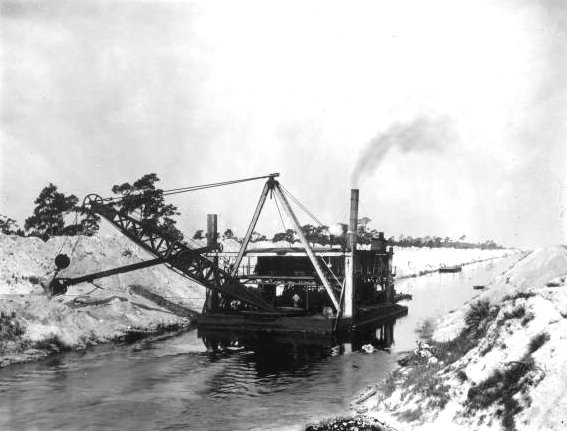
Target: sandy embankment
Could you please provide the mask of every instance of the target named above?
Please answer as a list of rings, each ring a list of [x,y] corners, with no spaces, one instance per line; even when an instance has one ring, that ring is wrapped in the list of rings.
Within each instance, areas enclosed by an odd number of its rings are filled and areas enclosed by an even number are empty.
[[[158,266],[96,280],[94,284],[85,283],[70,287],[66,295],[50,299],[46,298],[40,283],[50,281],[55,272],[54,257],[61,252],[71,256],[71,266],[60,273],[59,277],[74,277],[146,260],[152,257],[120,234],[78,238],[57,237],[45,242],[35,238],[0,235],[0,344],[0,365],[43,357],[50,352],[65,349],[83,348],[90,345],[123,338],[129,334],[158,331],[166,327],[185,327],[190,324],[190,319],[179,314],[177,307],[163,307],[164,302],[143,292],[151,292],[170,302],[192,310],[201,310],[205,292],[204,288],[162,266]],[[479,250],[425,249],[396,249],[395,262],[399,276],[412,276],[443,264],[450,265],[486,259],[504,254],[503,250],[483,251]],[[240,244],[230,240],[223,243],[225,251],[237,251]],[[267,243],[254,243],[255,248],[280,246],[287,247],[288,243]],[[204,241],[195,241],[195,248],[204,245]]]
[[[367,410],[366,414],[384,421],[400,431],[407,430],[558,430],[567,428],[567,283],[567,247],[557,247],[533,251],[496,279],[474,300],[446,316],[438,322],[429,345],[410,357],[407,365],[396,371],[384,381],[378,384],[376,394],[365,401],[354,406],[357,411]]]
[[[193,282],[172,272],[162,265],[96,280],[95,284],[85,283],[70,287],[66,295],[48,299],[44,293],[40,283],[50,281],[54,274],[54,257],[61,252],[70,254],[71,264],[68,269],[59,273],[59,277],[74,277],[146,260],[151,257],[143,250],[122,236],[86,237],[80,239],[72,256],[71,251],[77,238],[56,237],[45,243],[39,239],[0,235],[0,366],[42,357],[53,351],[81,348],[102,342],[117,340],[132,336],[188,326],[192,322],[188,312],[184,314],[183,309],[200,310],[204,296],[204,289]],[[147,291],[157,294],[166,301],[158,305]],[[167,306],[168,302],[184,307]]]
[[[394,268],[398,279],[403,278],[417,276],[437,271],[442,266],[467,265],[473,263],[485,261],[496,258],[507,256],[518,251],[505,249],[499,250],[466,249],[444,248],[429,248],[425,247],[421,248],[416,247],[404,248],[394,247]]]

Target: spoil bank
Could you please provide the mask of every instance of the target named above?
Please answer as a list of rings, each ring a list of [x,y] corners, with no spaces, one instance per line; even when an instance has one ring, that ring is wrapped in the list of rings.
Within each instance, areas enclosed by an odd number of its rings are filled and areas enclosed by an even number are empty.
[[[86,283],[71,287],[66,295],[48,299],[42,285],[50,282],[55,272],[54,257],[60,253],[68,253],[72,260],[69,268],[59,273],[59,277],[73,277],[145,260],[151,258],[142,249],[121,236],[69,237],[57,237],[45,242],[37,238],[0,235],[0,366],[37,359],[62,350],[80,349],[103,342],[116,341],[127,341],[146,336],[180,330],[191,326],[195,313],[202,303],[204,294],[201,287],[162,266],[148,268],[99,280],[92,284]]]
[[[399,431],[406,430],[553,430],[564,429],[567,423],[567,297],[567,247],[560,246],[536,250],[526,255],[489,285],[473,300],[436,322],[431,329],[432,335],[412,353],[399,361],[404,365],[372,388],[376,393],[359,403],[353,403],[353,409],[385,422]]]

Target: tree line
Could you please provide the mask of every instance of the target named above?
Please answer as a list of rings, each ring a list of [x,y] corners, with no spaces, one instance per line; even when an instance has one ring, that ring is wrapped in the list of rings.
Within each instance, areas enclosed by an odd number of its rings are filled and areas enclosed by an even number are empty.
[[[0,232],[7,235],[34,236],[46,241],[51,237],[65,235],[84,235],[91,236],[99,230],[101,218],[96,214],[84,209],[75,195],[66,195],[58,191],[57,186],[51,183],[40,191],[40,193],[34,202],[36,206],[32,215],[25,220],[24,229],[19,228],[15,220],[0,214]],[[178,240],[183,240],[183,233],[177,228],[175,217],[180,214],[176,206],[165,203],[163,190],[157,187],[156,183],[160,181],[155,172],[143,176],[132,183],[128,182],[113,186],[111,190],[117,200],[114,201],[117,208],[128,213],[135,213],[143,222],[144,226],[159,230],[162,234]],[[491,240],[480,242],[466,241],[466,234],[457,239],[434,236],[414,237],[402,234],[398,238],[392,237],[388,238],[389,245],[405,247],[462,248],[500,249],[504,247]],[[308,242],[314,244],[346,247],[348,227],[347,223],[338,223],[332,230],[329,226],[316,226],[308,224],[302,226],[302,231]],[[256,231],[251,235],[251,242],[268,241],[276,242],[283,241],[293,244],[300,241],[294,229],[287,229],[276,233],[270,238]],[[362,244],[369,244],[379,235],[377,230],[367,228],[372,219],[363,216],[358,222],[357,243]],[[242,243],[243,238],[238,238],[231,229],[226,229],[222,235],[222,239],[233,239]],[[194,239],[205,239],[204,230],[198,229],[193,236]]]
[[[445,238],[434,236],[414,237],[401,234],[398,238],[392,237],[388,238],[388,244],[393,246],[408,247],[450,248],[469,249],[500,249],[505,248],[492,240],[481,242],[474,242],[466,241],[466,234],[457,239]],[[309,224],[304,225],[300,228],[307,241],[311,244],[338,246],[346,248],[348,239],[348,224],[339,222],[337,227],[332,231],[339,234],[332,235],[328,226],[316,226]],[[268,241],[275,242],[284,241],[291,245],[301,242],[294,229],[286,229],[285,231],[276,233],[270,238],[256,231],[252,234],[250,242]],[[370,218],[364,217],[358,221],[357,244],[370,244],[380,233],[374,229],[366,229]],[[222,239],[233,239],[241,243],[244,239],[237,236],[228,228],[222,235]],[[195,231],[193,239],[204,239],[204,229]]]
[[[79,204],[79,200],[73,193],[67,196],[59,191],[56,185],[51,183],[40,191],[39,195],[34,202],[36,205],[31,216],[25,219],[24,230],[18,226],[15,220],[7,216],[0,214],[0,232],[8,235],[31,236],[38,237],[46,241],[52,237],[66,235],[73,236],[80,235],[92,236],[99,230],[101,219],[98,215],[84,208]],[[175,216],[180,214],[175,206],[165,203],[163,191],[155,185],[160,180],[156,174],[152,173],[143,176],[131,184],[126,182],[112,187],[117,209],[130,213],[136,213],[143,221],[143,225],[160,230],[164,234],[179,240],[183,238],[181,231],[177,230]]]

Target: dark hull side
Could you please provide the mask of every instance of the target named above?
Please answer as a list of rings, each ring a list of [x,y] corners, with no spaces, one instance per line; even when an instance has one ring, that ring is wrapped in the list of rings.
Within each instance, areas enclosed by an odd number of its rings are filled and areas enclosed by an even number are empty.
[[[276,315],[266,315],[266,313],[236,313],[232,314],[212,313],[199,315],[196,326],[200,329],[227,330],[241,332],[255,332],[285,334],[297,333],[306,334],[332,334],[335,330],[336,318],[329,318],[319,315],[300,315],[296,316]],[[340,318],[336,330],[338,332],[350,331],[377,325],[407,314],[408,308],[395,303],[385,305],[377,305],[361,308],[356,319],[346,318]]]

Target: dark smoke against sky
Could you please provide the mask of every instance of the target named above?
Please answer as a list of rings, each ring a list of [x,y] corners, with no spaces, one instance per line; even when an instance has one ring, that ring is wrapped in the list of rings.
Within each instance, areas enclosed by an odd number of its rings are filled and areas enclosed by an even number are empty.
[[[377,134],[361,150],[352,174],[352,186],[355,188],[359,187],[360,182],[377,170],[389,152],[396,149],[403,153],[416,152],[439,152],[451,145],[456,143],[456,136],[451,122],[447,119],[434,119],[426,117],[420,117],[406,123],[395,122],[386,130]]]
[[[53,181],[64,193],[109,195],[112,185],[134,180],[149,172],[157,172],[164,189],[280,172],[283,184],[326,224],[348,220],[348,202],[353,170],[360,171],[361,213],[373,219],[371,226],[392,235],[430,235],[487,239],[522,246],[565,242],[566,162],[566,3],[562,1],[460,1],[448,0],[377,2],[230,1],[44,0],[0,1],[0,212],[24,223],[41,188]],[[181,209],[181,229],[189,234],[204,226],[206,213],[219,213],[219,223],[243,235],[263,184],[250,183],[231,190],[222,189],[179,197],[174,203]],[[282,229],[277,212],[267,215],[259,229],[267,234]],[[399,143],[380,136],[389,132],[405,137]],[[374,136],[379,145],[366,148]],[[365,157],[355,169],[366,150],[375,158]],[[374,151],[387,146],[385,154]]]

